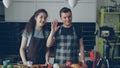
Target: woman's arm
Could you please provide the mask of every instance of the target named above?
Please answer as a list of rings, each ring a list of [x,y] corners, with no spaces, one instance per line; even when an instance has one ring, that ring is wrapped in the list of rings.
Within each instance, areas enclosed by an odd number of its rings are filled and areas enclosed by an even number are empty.
[[[22,61],[24,65],[27,65],[27,62],[25,54],[25,49],[27,42],[27,38],[23,36],[22,35],[22,39],[20,49],[20,54]]]
[[[47,45],[46,43],[47,47],[48,48],[49,48],[54,44],[55,40],[54,33],[51,32],[47,40]]]

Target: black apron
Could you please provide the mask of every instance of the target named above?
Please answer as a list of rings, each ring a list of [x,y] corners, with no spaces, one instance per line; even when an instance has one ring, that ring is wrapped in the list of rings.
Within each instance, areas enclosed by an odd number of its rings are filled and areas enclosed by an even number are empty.
[[[43,32],[44,38],[38,38],[34,37],[34,31],[33,31],[31,39],[28,47],[27,48],[27,52],[26,57],[28,61],[32,61],[34,65],[35,64],[45,64],[45,60],[46,48],[46,40],[44,30]]]
[[[78,51],[77,53],[78,48],[77,39],[77,35],[75,31],[75,29],[76,28],[72,27],[73,31],[73,33],[71,36],[70,34],[66,35],[62,35],[61,30],[62,32],[62,27],[61,25],[59,32],[58,31],[58,36],[56,37],[57,41],[56,39],[57,43],[56,50],[55,63],[64,64],[66,63],[66,61],[70,60],[74,63],[78,63]]]

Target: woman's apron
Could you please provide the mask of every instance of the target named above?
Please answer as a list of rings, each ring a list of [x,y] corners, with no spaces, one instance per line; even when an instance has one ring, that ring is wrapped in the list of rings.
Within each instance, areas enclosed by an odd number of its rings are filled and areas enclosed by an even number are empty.
[[[27,54],[27,59],[28,61],[32,61],[34,65],[35,64],[44,64],[45,62],[46,46],[46,40],[45,35],[43,30],[43,32],[44,38],[38,38],[34,37],[34,33],[33,31],[32,35],[29,46],[27,48],[27,53],[26,56]]]
[[[78,61],[78,50],[79,48],[77,40],[77,36],[75,30],[74,26],[73,28],[72,26],[73,30],[73,33],[71,34],[66,35],[62,35],[61,32],[62,28],[60,26],[60,29],[58,33],[58,36],[55,38],[57,38],[56,42],[57,40],[56,45],[57,43],[56,47],[57,45],[56,50],[55,63],[63,64],[67,62],[66,61],[70,60],[74,63],[77,63]]]

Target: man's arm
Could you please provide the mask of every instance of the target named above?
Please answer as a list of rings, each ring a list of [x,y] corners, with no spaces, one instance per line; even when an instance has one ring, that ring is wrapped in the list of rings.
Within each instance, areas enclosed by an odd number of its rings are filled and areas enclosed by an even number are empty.
[[[51,31],[49,36],[47,40],[47,43],[46,44],[48,48],[52,46],[54,44],[55,40],[55,39],[54,35],[59,28],[58,23],[57,19],[56,21],[55,19],[51,24]]]
[[[49,63],[49,62],[50,50],[51,49],[47,48],[46,55],[45,54],[46,60],[46,64],[45,62],[46,65],[51,63]]]
[[[46,42],[47,48],[49,48],[54,44],[55,40],[54,34],[55,33],[51,32],[47,40],[47,44]]]
[[[79,42],[80,48],[80,52],[81,54],[80,58],[81,56],[80,61],[82,61],[84,63],[85,63],[85,59],[84,50],[83,38],[80,38]]]

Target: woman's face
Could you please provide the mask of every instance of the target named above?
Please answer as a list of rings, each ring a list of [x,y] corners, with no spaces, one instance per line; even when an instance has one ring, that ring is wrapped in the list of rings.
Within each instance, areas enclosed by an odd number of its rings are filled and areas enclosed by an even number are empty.
[[[37,25],[41,27],[45,25],[43,24],[45,24],[47,19],[47,15],[43,12],[39,13],[39,15],[35,17],[36,22],[36,26]]]
[[[63,25],[67,26],[71,26],[72,19],[72,15],[71,12],[63,13],[62,11],[61,15],[61,19],[63,23]]]

